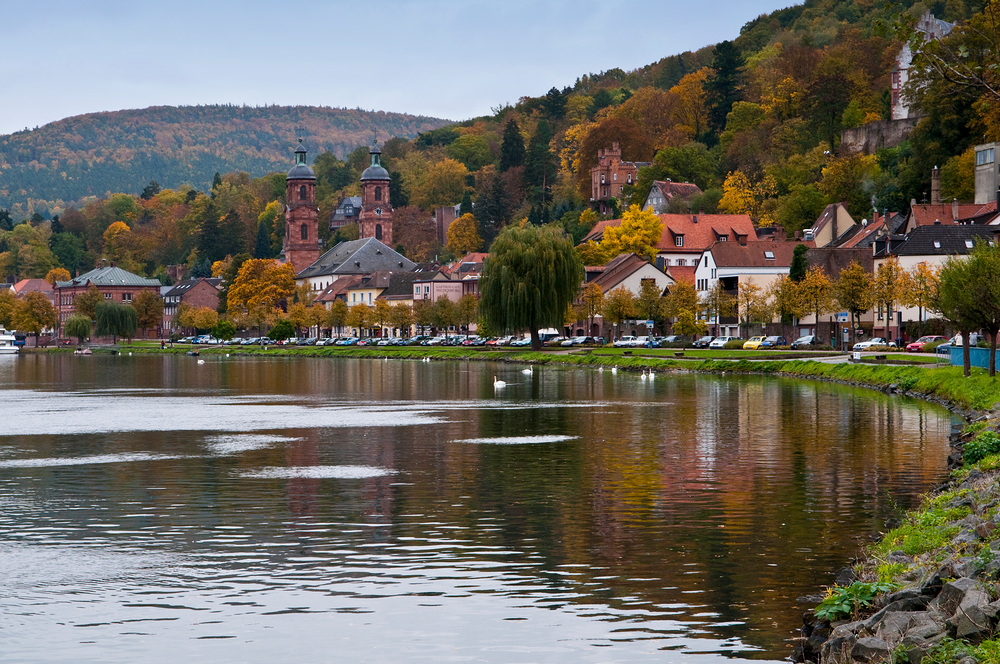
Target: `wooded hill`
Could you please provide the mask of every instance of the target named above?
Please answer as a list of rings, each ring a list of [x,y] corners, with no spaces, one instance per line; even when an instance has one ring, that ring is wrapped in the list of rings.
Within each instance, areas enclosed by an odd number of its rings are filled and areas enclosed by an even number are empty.
[[[301,137],[313,156],[324,151],[343,157],[360,145],[370,144],[375,133],[383,141],[392,136],[411,138],[449,123],[442,119],[396,113],[320,107],[306,107],[213,105],[184,107],[161,106],[137,110],[94,113],[67,118],[35,129],[0,136],[0,208],[9,208],[15,218],[80,203],[87,196],[104,197],[112,193],[138,193],[153,179],[163,187],[178,188],[185,183],[203,191],[210,188],[214,174],[241,171],[257,177],[273,171],[286,171],[293,161],[292,150]]]

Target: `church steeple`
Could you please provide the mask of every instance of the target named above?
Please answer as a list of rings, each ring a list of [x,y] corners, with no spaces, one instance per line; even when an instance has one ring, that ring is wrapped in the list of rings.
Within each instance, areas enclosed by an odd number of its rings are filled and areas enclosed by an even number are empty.
[[[362,195],[362,209],[359,216],[359,233],[361,238],[374,237],[391,247],[393,239],[393,209],[389,200],[389,192],[390,174],[381,163],[381,151],[376,142],[370,149],[371,165],[365,169],[361,177]]]
[[[319,258],[322,246],[318,231],[318,221],[319,211],[315,201],[316,175],[306,163],[307,152],[300,139],[294,154],[295,163],[286,176],[286,190],[285,233],[283,243],[283,255],[285,262],[291,263],[296,274],[300,272],[313,263]]]

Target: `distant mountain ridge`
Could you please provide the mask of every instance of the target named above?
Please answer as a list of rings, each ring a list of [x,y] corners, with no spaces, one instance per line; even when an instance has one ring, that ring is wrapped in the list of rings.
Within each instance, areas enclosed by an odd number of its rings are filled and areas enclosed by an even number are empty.
[[[87,197],[121,192],[138,194],[153,179],[166,189],[188,184],[207,191],[216,172],[246,171],[253,177],[289,168],[293,160],[292,150],[301,137],[311,157],[328,150],[341,158],[358,146],[370,144],[376,134],[381,142],[395,136],[408,139],[452,122],[444,119],[379,111],[303,106],[266,106],[209,105],[180,107],[166,106],[86,114],[67,118],[36,129],[0,136],[0,207],[27,213],[76,203]]]

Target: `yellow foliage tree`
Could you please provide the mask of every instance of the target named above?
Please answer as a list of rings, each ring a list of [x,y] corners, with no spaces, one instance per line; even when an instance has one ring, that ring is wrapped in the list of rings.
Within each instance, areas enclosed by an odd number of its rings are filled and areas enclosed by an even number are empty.
[[[447,233],[447,248],[459,258],[469,252],[477,251],[484,245],[479,233],[479,223],[471,213],[466,213],[456,219],[449,225]]]
[[[265,323],[270,325],[277,320],[281,303],[291,296],[295,288],[293,267],[288,263],[283,264],[269,259],[250,259],[243,263],[230,289],[228,296],[228,310],[243,315],[260,327]]]
[[[683,131],[689,140],[696,140],[704,131],[708,124],[708,107],[704,85],[708,78],[711,69],[706,67],[685,76],[669,91],[677,97],[677,103],[675,112],[678,128]]]
[[[425,210],[432,210],[438,207],[457,204],[461,201],[466,189],[466,180],[469,172],[465,165],[455,160],[447,158],[428,167],[420,187],[413,192],[412,198],[414,203]]]
[[[727,177],[723,186],[724,194],[719,203],[719,208],[724,212],[731,214],[748,214],[756,226],[769,226],[774,224],[776,220],[771,212],[767,210],[766,202],[776,194],[777,186],[774,176],[766,175],[758,182],[752,182],[741,170],[736,170]]]
[[[637,205],[632,205],[622,216],[621,224],[617,226],[609,226],[605,229],[601,246],[605,257],[610,259],[620,254],[629,252],[634,253],[651,262],[655,259],[657,252],[657,245],[661,238],[663,227],[660,217],[651,210],[643,210]]]
[[[68,270],[61,268],[53,268],[46,274],[45,279],[49,284],[54,286],[57,281],[67,281],[71,279],[71,276]]]

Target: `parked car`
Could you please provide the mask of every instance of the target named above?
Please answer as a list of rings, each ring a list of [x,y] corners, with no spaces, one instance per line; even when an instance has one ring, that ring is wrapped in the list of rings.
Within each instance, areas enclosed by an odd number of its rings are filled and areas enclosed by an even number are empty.
[[[736,341],[740,339],[738,337],[726,336],[718,336],[711,341],[708,346],[710,348],[724,348],[726,344],[732,341]]]
[[[701,337],[696,340],[691,344],[693,348],[707,348],[710,344],[716,337],[712,335],[706,335]]]
[[[754,350],[758,349],[765,340],[765,336],[753,336],[743,344],[743,349],[748,350]]]
[[[939,341],[942,342],[946,341],[946,337],[942,335],[925,335],[906,345],[905,349],[910,352],[920,352],[926,344],[934,343]]]
[[[800,349],[807,348],[811,346],[821,345],[821,343],[816,335],[803,335],[790,344],[792,349]]]
[[[636,337],[632,336],[623,336],[616,340],[613,344],[614,347],[633,347]]]
[[[253,345],[259,343],[260,339],[257,337],[252,337],[241,340],[241,345]]]
[[[671,344],[684,343],[689,339],[684,335],[669,335],[664,337],[660,337],[659,341],[661,345],[666,344]]]
[[[335,345],[340,346],[348,346],[357,344],[360,339],[356,337],[343,337],[336,342]]]
[[[867,350],[873,347],[882,346],[888,346],[891,344],[883,338],[879,337],[875,337],[868,340],[856,343],[853,345],[852,350],[857,351]]]
[[[759,348],[771,348],[779,346],[787,346],[788,344],[786,339],[782,336],[768,336],[759,344]]]
[[[523,337],[525,338],[516,339],[509,344],[510,346],[523,347],[531,345],[531,341],[530,337]]]
[[[561,342],[561,346],[571,346],[569,347],[593,343],[593,338],[588,336],[575,336],[567,339]]]

